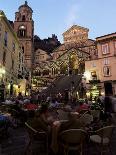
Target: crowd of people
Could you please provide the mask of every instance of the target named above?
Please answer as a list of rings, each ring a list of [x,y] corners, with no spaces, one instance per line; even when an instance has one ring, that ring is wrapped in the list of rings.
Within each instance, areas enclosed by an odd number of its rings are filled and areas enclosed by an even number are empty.
[[[6,101],[0,105],[0,127],[1,129],[4,125],[6,129],[9,127],[13,127],[18,128],[16,127],[23,126],[24,128],[25,122],[26,122],[37,131],[45,131],[48,135],[50,143],[51,144],[53,133],[53,128],[57,123],[58,127],[58,134],[65,130],[72,129],[76,129],[95,130],[106,125],[110,125],[113,123],[112,114],[116,112],[115,109],[115,98],[112,97],[108,95],[109,96],[101,97],[101,96],[97,98],[95,104],[90,101],[86,99],[78,100],[71,100],[71,102],[67,102],[62,100],[61,101],[59,95],[58,95],[54,97],[36,94],[31,94],[33,95],[24,97],[20,92],[19,94],[15,99],[13,98],[9,99],[11,98],[6,99]],[[99,117],[94,117],[92,114],[92,110],[98,110],[99,112]],[[86,113],[87,118],[85,122],[82,116]]]

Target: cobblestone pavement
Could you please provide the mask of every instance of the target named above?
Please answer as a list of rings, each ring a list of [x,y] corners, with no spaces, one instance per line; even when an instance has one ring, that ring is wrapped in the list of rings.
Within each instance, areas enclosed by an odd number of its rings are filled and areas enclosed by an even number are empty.
[[[16,129],[9,129],[9,138],[1,141],[0,148],[0,155],[25,155],[26,146],[28,142],[28,135],[25,129],[23,128],[20,128]],[[96,149],[92,144],[88,143],[87,143],[84,150],[85,150],[83,154],[86,155],[100,155],[100,152],[99,154],[97,149],[96,151]],[[106,155],[116,155],[116,130],[114,130],[114,131],[111,143],[111,151],[109,154],[107,151]],[[45,148],[43,148],[39,147],[35,144],[33,148],[34,152],[33,154],[36,155],[44,155]],[[77,151],[76,153],[72,152],[70,152],[69,155],[77,155]],[[52,153],[49,154],[52,155]]]

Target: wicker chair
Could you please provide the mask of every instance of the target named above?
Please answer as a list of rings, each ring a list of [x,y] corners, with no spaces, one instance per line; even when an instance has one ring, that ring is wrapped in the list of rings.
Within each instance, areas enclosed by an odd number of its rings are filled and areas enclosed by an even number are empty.
[[[66,130],[60,133],[59,138],[59,146],[60,144],[63,148],[64,154],[67,155],[68,155],[69,151],[72,150],[76,150],[80,152],[80,155],[82,155],[83,149],[83,143],[85,139],[87,134],[86,131],[85,131],[81,129],[68,129],[70,130]]]
[[[46,132],[42,131],[38,131],[33,128],[26,122],[25,121],[25,126],[29,135],[29,140],[28,145],[27,145],[25,154],[28,155],[32,155],[33,153],[32,149],[32,145],[36,140],[37,142],[37,144],[40,145],[42,144],[44,146],[45,145],[46,146],[45,151],[46,149],[46,154],[48,154],[48,136]]]
[[[111,151],[110,148],[110,144],[112,136],[113,130],[115,127],[116,126],[107,126],[105,127],[104,127],[94,132],[94,134],[90,136],[90,141],[93,142],[98,149],[100,151],[101,155],[103,154],[103,152]]]

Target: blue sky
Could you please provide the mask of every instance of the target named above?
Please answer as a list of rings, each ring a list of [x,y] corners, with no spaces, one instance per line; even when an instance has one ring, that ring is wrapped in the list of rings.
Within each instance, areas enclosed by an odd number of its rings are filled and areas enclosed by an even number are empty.
[[[41,39],[49,37],[53,34],[57,35],[59,40],[62,42],[62,33],[74,24],[75,24],[89,28],[89,38],[95,39],[97,37],[102,35],[111,33],[116,32],[116,0],[28,0],[28,4],[33,10],[33,19],[35,23],[35,34],[37,34]],[[14,20],[15,16],[15,12],[18,11],[18,7],[23,4],[24,4],[25,0],[0,0],[0,10],[4,11],[8,19],[13,20]]]

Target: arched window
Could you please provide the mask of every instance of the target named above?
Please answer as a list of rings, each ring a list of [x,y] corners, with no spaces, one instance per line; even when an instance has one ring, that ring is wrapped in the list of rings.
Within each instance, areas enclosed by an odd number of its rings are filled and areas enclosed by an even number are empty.
[[[19,27],[18,36],[21,37],[25,37],[26,35],[26,27],[22,25],[22,26]]]

